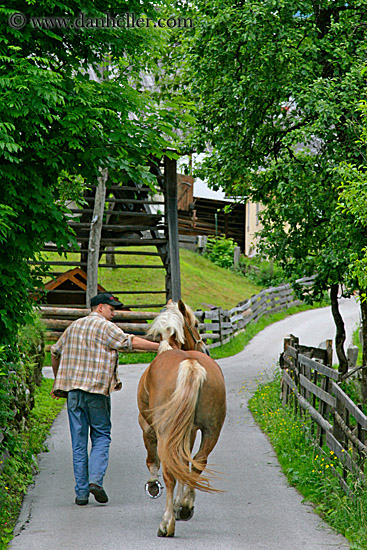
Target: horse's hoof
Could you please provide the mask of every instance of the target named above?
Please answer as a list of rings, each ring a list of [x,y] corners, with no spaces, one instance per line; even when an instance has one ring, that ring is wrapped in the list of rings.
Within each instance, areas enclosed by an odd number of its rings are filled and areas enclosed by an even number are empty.
[[[155,499],[160,497],[162,493],[163,489],[163,487],[161,483],[157,480],[155,481],[151,481],[146,483],[145,487],[145,491],[147,495],[151,498]]]
[[[164,538],[170,537],[174,537],[174,533],[170,534],[167,534],[167,532],[163,531],[160,529],[159,528],[157,535],[159,537],[166,537]]]
[[[186,521],[190,520],[193,517],[194,513],[194,507],[190,508],[181,506],[177,509],[175,516],[177,520]]]

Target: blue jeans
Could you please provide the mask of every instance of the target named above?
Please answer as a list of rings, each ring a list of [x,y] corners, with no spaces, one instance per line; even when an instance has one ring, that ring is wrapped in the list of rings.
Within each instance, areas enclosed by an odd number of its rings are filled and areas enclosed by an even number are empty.
[[[81,390],[73,390],[68,393],[67,405],[71,437],[72,442],[74,475],[76,483],[75,490],[77,498],[82,499],[89,498],[89,484],[94,483],[103,487],[103,479],[108,465],[111,436],[111,401],[109,396],[85,392]],[[88,460],[88,438],[90,432],[92,447]]]

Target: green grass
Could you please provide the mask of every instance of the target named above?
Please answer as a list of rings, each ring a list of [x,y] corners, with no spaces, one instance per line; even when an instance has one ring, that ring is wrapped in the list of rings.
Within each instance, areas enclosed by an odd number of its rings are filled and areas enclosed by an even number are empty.
[[[34,472],[38,467],[33,458],[39,453],[46,450],[44,443],[45,439],[54,420],[64,405],[65,399],[55,400],[50,397],[53,380],[43,379],[41,387],[36,389],[35,406],[31,413],[30,426],[29,431],[24,432],[15,438],[11,438],[11,445],[9,449],[11,457],[5,464],[4,470],[0,475],[0,549],[5,549],[12,538],[12,533],[18,517],[23,498],[28,486],[32,481]]]
[[[181,249],[180,254],[181,275],[182,283],[182,299],[190,305],[194,310],[201,309],[208,309],[208,305],[220,306],[224,309],[230,309],[236,306],[240,302],[249,298],[253,295],[258,293],[263,287],[253,284],[245,276],[229,271],[214,264],[207,259],[193,252]]]
[[[252,338],[266,327],[291,315],[307,310],[328,306],[327,302],[315,304],[311,306],[304,305],[294,306],[286,310],[273,314],[265,315],[255,323],[251,323],[247,326],[245,331],[239,333],[229,342],[221,346],[210,349],[211,358],[218,359],[232,356],[242,351]],[[156,354],[147,352],[139,352],[135,353],[119,353],[119,364],[126,364],[149,363],[153,360]],[[46,352],[44,365],[48,367],[51,363],[50,353]]]
[[[261,291],[262,287],[250,282],[246,277],[215,265],[207,259],[191,251],[181,249],[180,254],[182,299],[195,310],[208,310],[210,305],[220,306],[224,309],[235,307],[238,303]],[[155,290],[162,290],[165,286],[165,270],[151,269],[123,269],[99,268],[99,283],[108,290],[123,290],[127,289],[136,291]],[[116,255],[116,262],[123,264],[141,263],[147,265],[158,265],[162,263],[159,257],[149,256],[135,256]],[[156,354],[148,353],[132,353],[130,354],[119,354],[119,364],[150,363]],[[140,304],[150,300],[154,303],[158,301],[166,302],[164,295],[150,295],[133,295],[120,297],[125,304]],[[60,260],[59,254],[49,252],[46,256],[49,260]],[[68,254],[66,258],[70,261],[79,261],[79,254]],[[44,366],[52,365],[49,351],[45,356]],[[156,251],[155,247],[139,247],[139,251]],[[55,266],[53,270],[58,271],[60,266]],[[159,307],[152,310],[159,311]]]
[[[211,349],[211,355],[214,359],[218,359],[231,356],[241,352],[251,339],[265,328],[270,325],[294,314],[311,309],[328,306],[327,301],[322,303],[314,304],[314,306],[301,305],[292,307],[286,310],[273,314],[268,314],[263,316],[256,323],[250,323],[246,328],[244,332],[241,332],[230,341],[222,346]]]
[[[361,482],[349,479],[349,484],[353,483],[354,499],[348,498],[331,472],[331,465],[340,470],[339,461],[332,451],[326,450],[326,455],[321,455],[307,435],[308,420],[294,419],[293,411],[288,407],[282,407],[280,399],[280,374],[278,373],[274,380],[260,383],[255,393],[249,402],[249,407],[255,419],[263,430],[268,436],[276,452],[280,464],[290,484],[298,489],[305,499],[315,505],[315,509],[323,518],[330,525],[349,540],[353,550],[367,549],[367,487]],[[241,391],[247,391],[246,385],[244,382]]]
[[[263,288],[251,282],[244,276],[219,267],[200,255],[187,250],[180,249],[181,283],[182,299],[194,309],[209,309],[209,305],[220,306],[225,309],[234,307],[240,302],[259,292]],[[165,269],[125,269],[99,268],[98,275],[98,282],[109,291],[125,290],[134,291],[160,291],[165,289]],[[129,264],[162,265],[160,258],[153,256],[142,256],[116,255],[116,263],[123,265]],[[120,300],[127,305],[135,305],[145,303],[165,303],[165,295],[138,295],[122,295]],[[50,260],[65,260],[54,253],[49,253],[44,255]],[[68,254],[67,259],[71,261],[79,261],[79,254]],[[139,251],[156,252],[155,247],[138,247]],[[71,269],[72,266],[65,268],[58,266],[54,266],[54,271]]]

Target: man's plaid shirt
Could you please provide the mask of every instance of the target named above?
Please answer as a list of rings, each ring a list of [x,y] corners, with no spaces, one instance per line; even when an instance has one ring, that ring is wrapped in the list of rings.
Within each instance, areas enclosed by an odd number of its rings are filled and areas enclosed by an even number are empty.
[[[115,390],[120,390],[122,386],[117,374],[118,356],[117,350],[125,348],[131,349],[131,335],[126,334],[111,322],[106,320],[102,315],[97,312],[93,312],[86,317],[78,319],[69,326],[57,342],[51,348],[51,353],[57,357],[61,357],[60,363],[54,386],[54,392],[57,396],[58,390],[69,391],[75,389],[80,389],[87,392],[108,395]]]

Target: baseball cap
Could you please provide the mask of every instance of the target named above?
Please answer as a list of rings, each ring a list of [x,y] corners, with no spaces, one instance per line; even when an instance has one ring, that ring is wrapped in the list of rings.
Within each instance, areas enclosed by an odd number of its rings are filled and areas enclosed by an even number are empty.
[[[100,293],[95,296],[91,298],[91,307],[97,306],[99,304],[108,304],[116,308],[117,309],[121,308],[123,304],[116,300],[112,294],[108,293]]]

